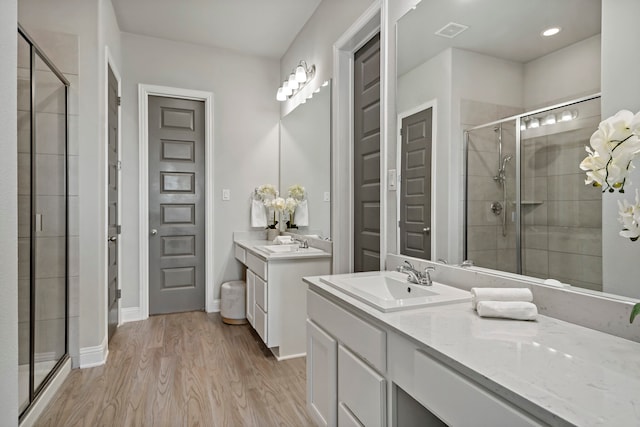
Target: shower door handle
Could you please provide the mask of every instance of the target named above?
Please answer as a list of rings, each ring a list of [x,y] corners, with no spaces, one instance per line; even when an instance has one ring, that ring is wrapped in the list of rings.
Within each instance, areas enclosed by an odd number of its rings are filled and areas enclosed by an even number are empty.
[[[111,242],[116,242],[117,240],[117,236],[112,236],[108,238],[108,241]]]

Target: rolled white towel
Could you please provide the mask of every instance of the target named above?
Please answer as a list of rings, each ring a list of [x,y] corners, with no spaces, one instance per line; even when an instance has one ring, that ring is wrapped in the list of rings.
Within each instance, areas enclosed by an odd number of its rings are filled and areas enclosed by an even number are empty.
[[[475,288],[475,287],[470,290],[472,297],[472,308],[476,309],[477,304],[481,301],[514,301],[533,302],[533,296],[529,288]]]
[[[530,302],[516,301],[480,301],[477,305],[477,312],[482,317],[487,317],[502,318],[520,320],[535,320],[538,313],[536,305]]]

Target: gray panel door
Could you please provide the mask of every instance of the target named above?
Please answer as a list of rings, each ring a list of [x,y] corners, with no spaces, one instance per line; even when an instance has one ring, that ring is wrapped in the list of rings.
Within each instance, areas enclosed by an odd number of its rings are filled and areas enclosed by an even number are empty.
[[[119,186],[118,173],[119,166],[118,161],[118,82],[110,66],[108,72],[108,124],[108,180],[107,184],[108,202],[108,240],[107,244],[108,276],[108,335],[109,341],[117,329],[118,321],[118,253],[119,249],[118,236],[119,232],[118,201]]]
[[[431,259],[431,175],[432,131],[432,107],[402,119],[401,176],[400,218],[400,254],[425,259]]]
[[[205,221],[204,108],[204,102],[180,99],[149,96],[149,228],[149,314],[155,314],[199,310],[203,310],[205,305]]]
[[[380,269],[380,38],[379,33],[363,46],[355,55],[354,78],[354,239],[354,271],[376,271]]]

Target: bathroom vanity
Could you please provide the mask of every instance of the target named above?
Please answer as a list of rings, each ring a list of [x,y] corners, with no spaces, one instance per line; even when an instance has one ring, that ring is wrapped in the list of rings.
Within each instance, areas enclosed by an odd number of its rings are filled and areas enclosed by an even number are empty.
[[[640,344],[542,315],[534,322],[479,318],[467,301],[385,312],[339,289],[342,283],[354,274],[304,278],[308,284],[307,355],[307,408],[317,424],[324,426],[437,426],[441,425],[506,427],[552,425],[564,426],[575,425],[636,425],[640,423],[640,413],[634,405],[640,393]]]
[[[330,242],[317,241],[323,248],[313,247],[313,239],[308,239],[312,246],[308,248],[299,248],[297,243],[293,245],[274,245],[266,240],[246,239],[241,235],[234,242],[235,258],[246,266],[246,316],[248,321],[278,360],[304,356],[306,349],[306,333],[305,329],[306,309],[306,297],[307,285],[301,280],[305,276],[329,274],[331,270]]]

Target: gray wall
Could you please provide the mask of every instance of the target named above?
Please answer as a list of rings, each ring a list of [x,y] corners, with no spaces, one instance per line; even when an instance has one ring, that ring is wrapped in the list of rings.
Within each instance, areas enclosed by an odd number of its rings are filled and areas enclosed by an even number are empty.
[[[0,385],[0,426],[16,426],[18,417],[18,368],[17,309],[18,305],[17,290],[17,99],[16,91],[17,69],[17,0],[3,0],[0,4],[0,50],[2,57],[0,64],[0,128],[0,144],[3,154],[0,158],[0,200],[0,240],[5,244],[0,256],[0,343]]]

